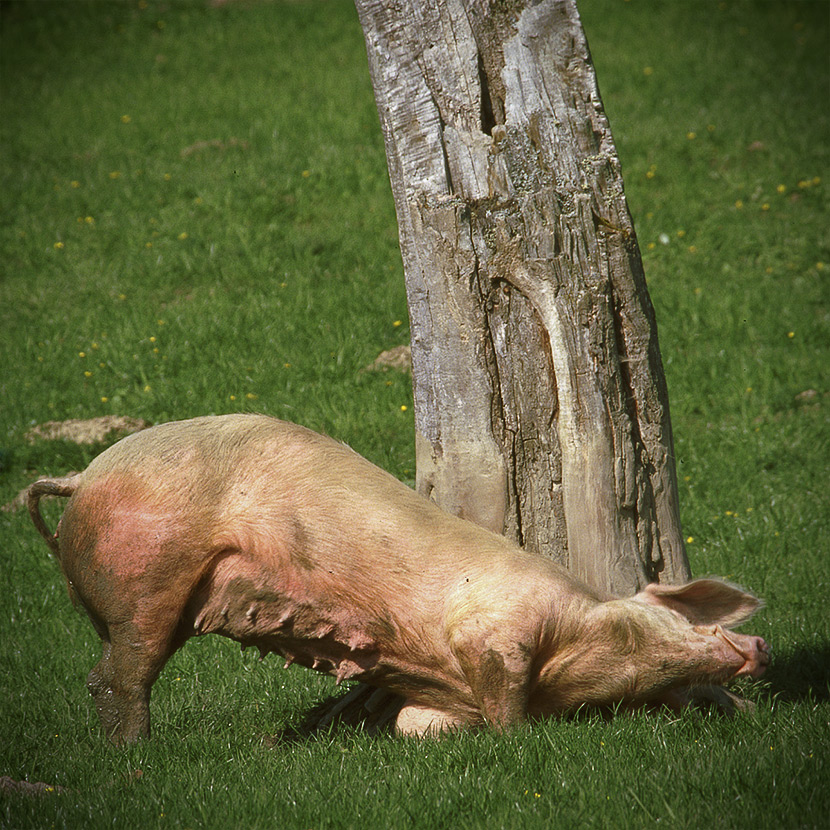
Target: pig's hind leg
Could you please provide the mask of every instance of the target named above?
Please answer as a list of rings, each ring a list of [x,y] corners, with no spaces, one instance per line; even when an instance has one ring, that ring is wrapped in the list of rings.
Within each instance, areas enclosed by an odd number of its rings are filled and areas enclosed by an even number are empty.
[[[111,576],[96,583],[94,591],[87,585],[75,585],[76,597],[87,613],[102,642],[102,658],[88,674],[87,687],[93,698],[104,731],[108,739],[115,744],[132,743],[150,735],[149,701],[152,686],[169,658],[185,642],[189,635],[182,623],[186,592],[171,578],[163,590],[150,591],[148,574],[141,574],[130,581]]]
[[[95,625],[102,637],[102,658],[88,674],[87,687],[94,700],[102,727],[108,739],[115,744],[130,743],[150,735],[150,715],[149,706],[151,689],[160,672],[176,647],[168,638],[143,638],[132,621],[125,624],[112,625],[102,633],[99,623]]]
[[[152,511],[126,510],[122,503],[107,496],[107,503],[115,502],[105,533],[98,527],[103,507],[94,500],[94,490],[68,506],[61,523],[61,561],[74,598],[83,607],[102,641],[102,657],[88,675],[87,686],[94,700],[104,732],[112,743],[131,743],[150,734],[149,704],[151,688],[168,659],[190,635],[181,623],[203,556],[178,526],[172,532],[170,518]]]
[[[114,656],[112,646],[108,640],[103,640],[103,657],[90,672],[87,679],[87,687],[94,700],[101,725],[107,738],[115,744],[131,743],[142,737],[148,737],[150,729],[149,708],[150,686],[124,675],[123,667],[119,668],[119,651],[117,647]]]

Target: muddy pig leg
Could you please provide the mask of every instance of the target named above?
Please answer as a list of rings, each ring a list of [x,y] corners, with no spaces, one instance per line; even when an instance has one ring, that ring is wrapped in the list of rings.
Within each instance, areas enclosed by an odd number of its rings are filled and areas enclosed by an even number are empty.
[[[112,627],[107,638],[102,640],[103,650],[102,658],[90,672],[87,679],[87,687],[94,700],[102,727],[108,739],[115,744],[132,743],[150,735],[150,719],[149,706],[151,687],[170,655],[164,651],[147,650],[142,644],[134,642],[130,631],[131,625]]]
[[[151,688],[168,659],[189,637],[182,624],[185,608],[199,576],[197,552],[165,531],[163,516],[121,509],[118,503],[107,513],[86,495],[86,502],[70,503],[62,521],[60,541],[62,565],[76,598],[86,611],[102,642],[102,658],[89,674],[87,684],[96,706],[105,734],[114,743],[133,742],[149,734],[149,701]]]
[[[106,626],[93,618],[93,623],[102,640],[102,658],[89,673],[86,686],[93,698],[103,730],[108,739],[115,744],[132,743],[150,735],[150,720],[149,707],[151,688],[166,662],[183,641],[173,638],[175,623],[149,633],[141,631],[134,621]]]

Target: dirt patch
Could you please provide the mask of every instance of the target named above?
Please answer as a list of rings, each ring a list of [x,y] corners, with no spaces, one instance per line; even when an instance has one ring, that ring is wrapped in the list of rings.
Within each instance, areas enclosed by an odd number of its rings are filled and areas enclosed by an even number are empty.
[[[396,347],[392,349],[381,352],[375,360],[369,365],[364,367],[363,371],[387,371],[390,369],[406,373],[412,371],[411,346],[405,345]]]
[[[105,442],[112,437],[119,437],[142,430],[152,425],[150,421],[126,416],[102,416],[90,419],[73,419],[62,421],[49,421],[34,427],[25,434],[25,438],[31,445],[39,440],[66,440],[82,445],[92,445]],[[25,507],[27,500],[28,486],[22,490],[9,502],[0,506],[1,512],[14,512]]]
[[[222,152],[236,148],[243,150],[248,149],[248,142],[235,138],[231,138],[227,141],[216,139],[198,141],[184,148],[180,152],[182,158],[187,158],[193,155],[209,150],[217,150]]]
[[[40,782],[17,781],[7,776],[0,776],[0,794],[19,794],[33,796],[40,796],[66,792],[65,788]]]
[[[133,433],[149,427],[151,423],[142,419],[125,416],[102,416],[97,418],[87,419],[73,419],[62,421],[49,421],[34,427],[26,433],[25,438],[30,444],[40,440],[67,440],[79,444],[89,445],[105,441],[113,433]]]

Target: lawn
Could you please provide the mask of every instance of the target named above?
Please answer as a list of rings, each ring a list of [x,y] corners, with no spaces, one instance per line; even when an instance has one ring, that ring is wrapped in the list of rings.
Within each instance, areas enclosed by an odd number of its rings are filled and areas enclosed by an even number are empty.
[[[757,709],[731,720],[711,713],[596,715],[529,724],[501,736],[483,731],[421,742],[340,730],[292,741],[280,737],[335,688],[330,678],[251,654],[220,638],[193,640],[173,658],[153,689],[153,739],[123,751],[103,741],[84,679],[99,656],[99,640],[86,619],[72,609],[58,568],[23,510],[0,512],[0,776],[49,784],[54,791],[38,796],[0,791],[0,827],[505,828],[596,827],[825,828],[830,810],[830,596],[828,479],[830,384],[828,187],[830,18],[827,2],[581,0],[581,11],[618,150],[656,312],[672,407],[684,533],[694,574],[720,574],[764,596],[767,606],[747,628],[774,644],[774,664],[763,680],[740,684]],[[408,343],[407,311],[394,211],[359,23],[350,2],[25,1],[0,4],[0,349],[0,503],[7,504],[34,477],[82,469],[104,446],[25,439],[31,426],[52,420],[123,414],[156,422],[212,413],[255,410],[286,418],[338,437],[409,484],[414,480],[412,394],[407,374],[362,371],[381,351]]]

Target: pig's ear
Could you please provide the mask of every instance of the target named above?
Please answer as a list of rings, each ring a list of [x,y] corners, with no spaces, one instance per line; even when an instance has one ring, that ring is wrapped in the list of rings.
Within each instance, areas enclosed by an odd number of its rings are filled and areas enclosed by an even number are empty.
[[[738,625],[751,617],[763,604],[761,600],[737,587],[716,579],[699,579],[682,585],[674,586],[651,583],[634,598],[644,603],[664,606],[680,613],[692,623],[697,625],[720,624],[729,627]]]

